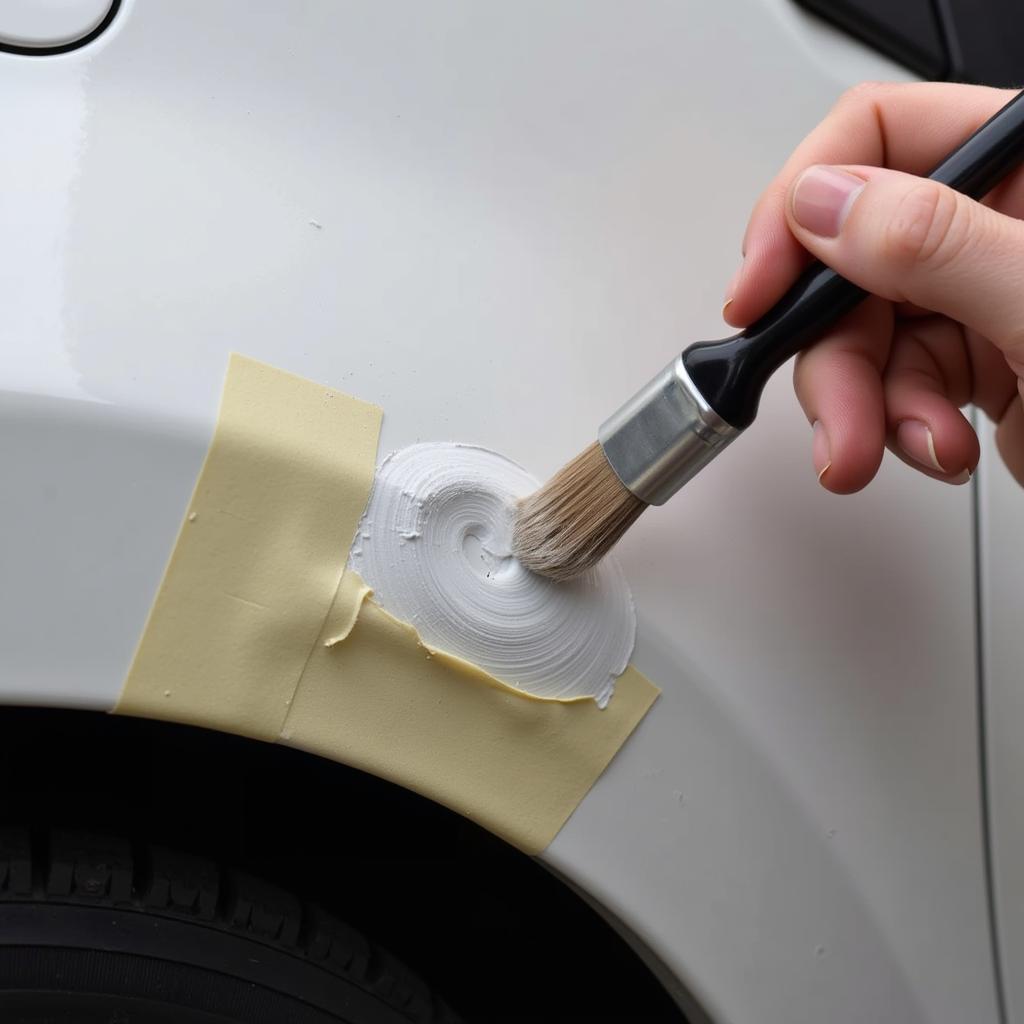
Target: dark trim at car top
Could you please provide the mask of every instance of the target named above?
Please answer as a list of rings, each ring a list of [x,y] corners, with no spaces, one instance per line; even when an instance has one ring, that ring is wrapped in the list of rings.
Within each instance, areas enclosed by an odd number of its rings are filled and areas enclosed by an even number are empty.
[[[103,18],[93,29],[83,36],[65,43],[48,46],[35,46],[18,44],[6,42],[0,39],[0,52],[9,53],[22,56],[50,56],[73,51],[87,45],[100,36],[111,25],[122,5],[122,0],[111,0],[110,6]]]

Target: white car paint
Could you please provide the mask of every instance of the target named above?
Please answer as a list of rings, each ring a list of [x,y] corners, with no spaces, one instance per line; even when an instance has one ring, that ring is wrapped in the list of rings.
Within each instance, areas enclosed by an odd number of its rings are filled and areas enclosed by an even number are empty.
[[[590,440],[599,421],[686,342],[724,334],[717,310],[756,191],[844,88],[862,77],[902,77],[896,69],[798,13],[786,0],[525,2],[211,4],[193,0],[134,0],[94,44],[45,60],[1,54],[0,169],[0,269],[5,309],[0,347],[0,462],[5,498],[0,514],[0,700],[109,709],[121,684],[209,437],[228,350],[237,350],[383,405],[383,451],[424,439],[486,444],[544,476]],[[739,1024],[996,1022],[998,1011],[987,907],[979,758],[970,488],[945,488],[888,462],[867,492],[840,500],[816,487],[806,426],[783,374],[769,387],[757,426],[667,507],[649,511],[621,547],[640,616],[636,663],[666,692],[543,857],[621,919],[716,1021]]]

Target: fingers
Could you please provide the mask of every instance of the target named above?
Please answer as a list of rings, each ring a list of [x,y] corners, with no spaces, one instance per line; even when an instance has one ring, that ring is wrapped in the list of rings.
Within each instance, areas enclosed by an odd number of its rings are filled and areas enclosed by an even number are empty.
[[[1000,424],[996,439],[1011,470],[1024,478],[1024,422],[1017,378],[999,352],[989,343],[940,315],[897,322],[892,334],[891,307],[880,300],[873,300],[842,322],[838,331],[799,357],[794,378],[798,397],[813,427],[812,458],[822,486],[839,494],[859,490],[875,475],[885,445],[904,462],[927,475],[951,484],[965,483],[978,465],[979,444],[971,425],[959,408],[973,402]]]
[[[827,337],[797,358],[794,373],[794,384],[797,396],[809,421],[813,424],[812,458],[822,486],[835,493],[845,494],[860,490],[873,478],[881,462],[886,438],[886,420],[882,376],[889,352],[892,329],[892,313],[889,304],[876,299],[870,299],[840,322]]]
[[[894,301],[902,323],[893,341],[890,305],[870,301],[796,362],[795,381],[799,398],[814,426],[813,457],[824,487],[842,493],[859,489],[873,477],[886,443],[905,461],[942,480],[957,480],[977,463],[977,440],[958,408],[967,396],[1000,423],[997,438],[1009,464],[1014,450],[1024,452],[1024,405],[1017,393],[1015,370],[1024,373],[1024,298],[1018,300],[1014,283],[1024,265],[1024,225],[994,212],[991,206],[1024,218],[1024,174],[1018,174],[993,191],[983,207],[927,182],[867,166],[872,163],[922,175],[1013,96],[1010,91],[930,83],[863,86],[845,95],[825,121],[801,144],[758,202],[744,238],[744,262],[729,288],[725,318],[736,327],[752,322],[778,300],[813,254],[869,290]],[[802,172],[814,164],[835,165],[859,181],[815,181]],[[795,217],[796,179],[816,187],[801,212],[810,216],[807,224]],[[930,313],[933,309],[967,325],[965,332]],[[1024,458],[1015,471],[1024,482]]]
[[[999,423],[1012,399],[1017,396],[1018,378],[1008,365],[1002,353],[989,341],[970,329],[964,329],[962,333],[967,360],[970,367],[971,381],[971,391],[969,401],[983,411],[987,417],[995,423]]]
[[[1024,405],[1020,396],[1015,394],[999,422],[996,431],[996,444],[1005,463],[1017,482],[1024,486]]]
[[[954,484],[966,483],[977,464],[980,446],[973,428],[958,408],[971,397],[972,374],[961,328],[947,319],[937,317],[904,325],[896,334],[884,378],[884,388],[889,447],[902,460],[927,475]]]
[[[813,164],[876,164],[920,174],[925,173],[1013,96],[1012,91],[939,83],[879,84],[868,83],[845,93],[825,120],[798,147],[757,203],[744,238],[744,262],[729,288],[724,316],[734,326],[749,324],[779,299],[810,257],[788,229],[786,215],[788,187],[804,169]]]
[[[860,166],[843,168],[815,166],[803,172],[792,187],[787,212],[789,226],[800,243],[838,272],[873,293],[897,302],[909,302],[944,314],[988,337],[1012,362],[1024,360],[1024,299],[1019,285],[1024,264],[1024,222],[1003,215],[941,185],[900,172]]]

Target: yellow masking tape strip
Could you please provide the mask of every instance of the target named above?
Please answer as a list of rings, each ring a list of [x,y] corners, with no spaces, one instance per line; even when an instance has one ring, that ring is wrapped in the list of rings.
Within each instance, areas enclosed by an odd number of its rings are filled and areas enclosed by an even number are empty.
[[[631,666],[617,681],[614,696],[604,711],[590,698],[573,701],[544,700],[522,695],[465,661],[428,652],[412,626],[395,619],[371,601],[364,582],[351,569],[346,575],[296,693],[282,736],[283,742],[395,780],[465,815],[528,853],[544,850],[656,698],[658,690]],[[354,608],[361,608],[353,627],[345,633]],[[341,634],[343,638],[327,648],[324,642]]]
[[[348,550],[372,484],[382,412],[378,408],[243,357],[231,356],[214,437],[116,710],[131,715],[189,721],[266,740],[277,740],[293,693],[336,591]]]
[[[215,437],[116,712],[181,721],[291,744],[392,780],[468,816],[529,853],[545,848],[656,698],[659,690],[631,667],[617,682],[615,696],[603,712],[593,701],[548,701],[517,692],[459,658],[428,652],[412,627],[391,617],[370,599],[368,589],[354,572],[341,572],[372,483],[381,411],[357,400],[243,358],[232,356]]]

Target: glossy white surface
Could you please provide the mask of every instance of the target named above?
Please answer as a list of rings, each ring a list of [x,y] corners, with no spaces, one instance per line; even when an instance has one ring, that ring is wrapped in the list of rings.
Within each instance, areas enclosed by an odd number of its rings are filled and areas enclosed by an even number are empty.
[[[83,38],[99,25],[110,9],[112,0],[5,0],[0,6],[0,42],[28,46],[51,46],[64,44]]]
[[[797,15],[783,0],[520,3],[302,3],[270,5],[150,0],[132,5],[93,47],[52,61],[0,59],[0,137],[0,231],[0,274],[7,299],[0,340],[0,379],[11,391],[0,412],[5,504],[0,513],[0,695],[7,700],[110,706],[126,669],[209,437],[228,350],[234,348],[385,406],[383,450],[427,439],[480,442],[544,476],[590,441],[599,421],[686,342],[723,333],[717,312],[755,193],[846,83],[887,73],[884,65]],[[979,805],[969,496],[888,465],[869,492],[841,500],[820,491],[810,467],[809,434],[783,376],[771,385],[757,426],[666,508],[648,511],[621,551],[640,614],[637,662],[666,692],[545,855],[615,910],[724,1023],[994,1022]]]
[[[1024,1022],[1024,806],[1020,797],[1024,771],[1024,631],[1021,627],[1021,581],[1024,576],[1024,491],[1002,464],[995,444],[993,427],[986,422],[982,430],[982,461],[979,476],[979,515],[981,546],[981,601],[984,612],[983,649],[990,823],[998,928],[1008,1024]]]

